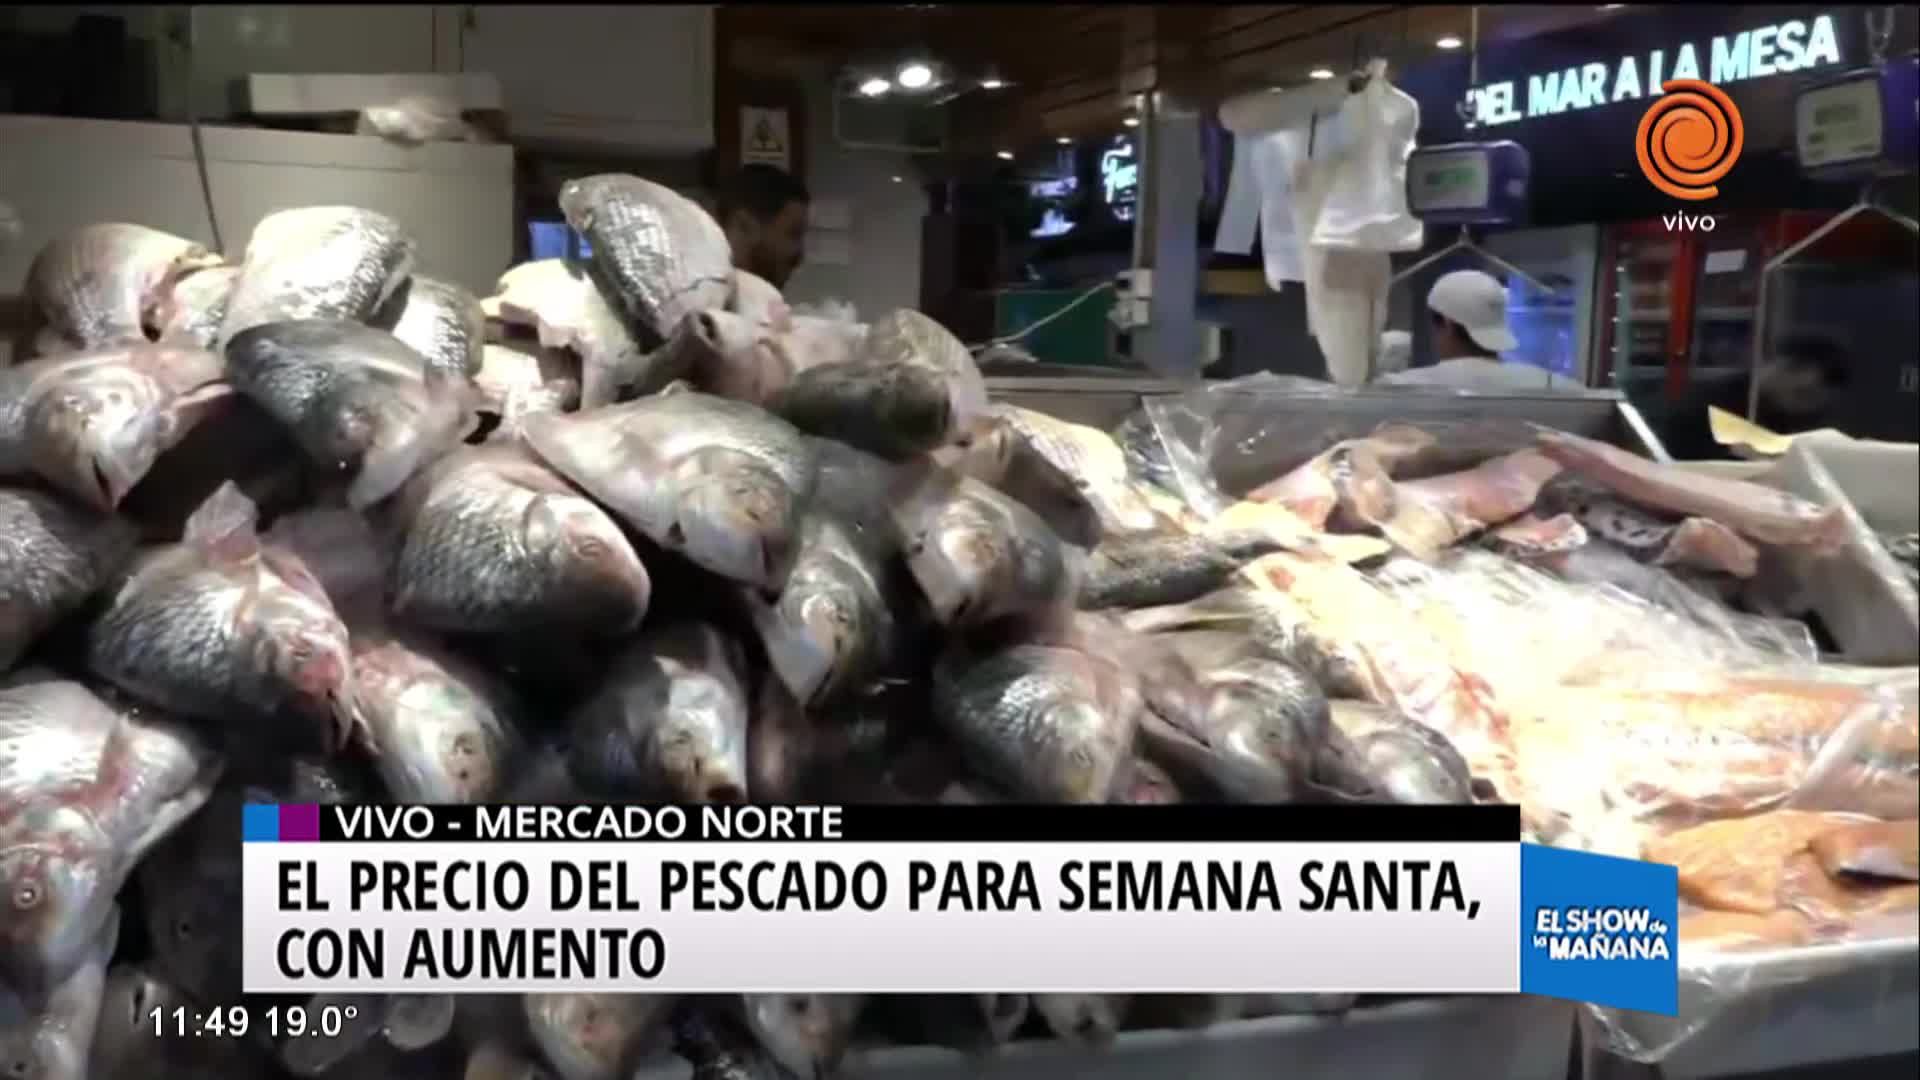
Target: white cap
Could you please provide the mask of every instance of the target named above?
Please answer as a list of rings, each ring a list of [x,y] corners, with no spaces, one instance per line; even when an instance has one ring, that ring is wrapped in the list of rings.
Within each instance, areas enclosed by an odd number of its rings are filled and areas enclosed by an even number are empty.
[[[1513,351],[1518,344],[1507,325],[1507,291],[1498,280],[1483,272],[1475,270],[1459,270],[1444,275],[1432,286],[1427,302],[1429,309],[1461,326],[1476,344],[1497,354]]]

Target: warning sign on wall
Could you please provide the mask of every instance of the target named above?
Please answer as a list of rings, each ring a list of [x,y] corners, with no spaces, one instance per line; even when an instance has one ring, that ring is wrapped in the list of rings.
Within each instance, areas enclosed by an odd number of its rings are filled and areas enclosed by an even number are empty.
[[[757,163],[773,165],[790,171],[792,167],[788,115],[785,109],[746,106],[741,109],[742,164]]]

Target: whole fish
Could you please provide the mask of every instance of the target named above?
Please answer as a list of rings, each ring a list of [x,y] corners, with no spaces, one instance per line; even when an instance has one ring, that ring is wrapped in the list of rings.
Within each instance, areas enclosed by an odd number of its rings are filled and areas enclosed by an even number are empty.
[[[946,413],[949,435],[957,435],[974,427],[988,412],[989,404],[985,381],[968,349],[941,324],[916,310],[904,308],[892,311],[869,323],[856,358],[859,363],[874,367],[901,366],[923,368],[937,374],[947,387],[949,401]]]
[[[229,734],[250,733],[255,719],[291,719],[305,738],[327,748],[341,747],[355,730],[347,634],[324,591],[295,555],[259,541],[252,503],[228,483],[190,517],[183,542],[146,554],[112,597],[108,608],[91,627],[87,657],[92,670],[135,696],[190,717],[224,725]]]
[[[574,737],[570,763],[572,775],[589,791],[611,797],[656,798],[685,803],[738,803],[748,799],[746,754],[749,705],[738,646],[715,629],[698,623],[679,623],[648,630],[616,659],[603,685],[575,711],[570,722]]]
[[[182,345],[211,350],[217,342],[229,300],[239,276],[240,268],[222,265],[198,269],[176,279],[155,305],[150,317],[160,343]]]
[[[1315,767],[1315,783],[1341,796],[1361,800],[1409,804],[1472,803],[1472,775],[1466,761],[1445,737],[1391,708],[1363,702],[1338,700],[1331,703],[1332,734]]]
[[[119,911],[110,905],[107,917],[81,945],[82,951],[72,969],[46,995],[24,995],[0,982],[0,1068],[6,1076],[34,1080],[97,1080],[99,1075],[90,1066],[89,1060],[106,978],[107,966],[118,941]]]
[[[0,981],[21,990],[46,990],[62,982],[81,959],[110,912],[120,886],[152,847],[205,803],[225,763],[210,747],[179,725],[106,702],[77,682],[39,679],[0,689],[0,892],[10,900],[9,918],[0,927]]]
[[[355,704],[368,732],[377,768],[389,794],[398,801],[413,803],[472,803],[493,801],[504,791],[510,770],[518,763],[521,748],[518,731],[519,709],[506,687],[457,657],[416,637],[356,631],[353,642]]]
[[[1712,476],[1654,462],[1601,442],[1560,431],[1542,431],[1537,438],[1540,450],[1572,472],[1631,501],[1677,515],[1709,518],[1757,542],[1786,546],[1805,546],[1817,552],[1836,550],[1845,540],[1847,527],[1844,508],[1837,506],[1822,508],[1786,492],[1750,482]]]
[[[479,411],[497,416],[500,421],[492,440],[517,439],[522,418],[536,413],[573,411],[581,406],[581,382],[578,366],[557,349],[487,343],[483,348],[481,367],[474,380],[479,393]]]
[[[1272,657],[1237,647],[1219,656],[1208,656],[1215,644],[1183,642],[1185,635],[1165,635],[1155,640],[1179,654],[1194,670],[1199,697],[1195,706],[1176,712],[1156,708],[1157,723],[1142,724],[1142,742],[1147,757],[1174,771],[1176,779],[1214,791],[1230,800],[1240,802],[1288,802],[1297,800],[1306,788],[1327,737],[1328,703],[1320,688],[1298,670]]]
[[[798,554],[798,528],[814,489],[817,456],[812,444],[789,424],[753,406],[694,392],[675,392],[573,415],[543,415],[526,418],[523,439],[543,461],[656,543],[682,553],[698,565],[738,582],[771,591],[782,587]]]
[[[1107,994],[1052,993],[1031,995],[1032,1009],[1041,1016],[1048,1028],[1056,1037],[1078,1046],[1088,1048],[1105,1048],[1113,1043],[1124,1023],[1131,999],[1129,995]]]
[[[124,520],[31,488],[0,487],[0,674],[10,670],[34,641],[117,576],[133,557],[137,536],[135,528]]]
[[[1055,473],[1069,477],[1097,517],[1103,534],[1155,531],[1160,519],[1128,472],[1125,452],[1110,435],[1095,428],[1058,419],[1042,412],[1006,404],[996,404],[990,409],[993,420],[1010,431],[1027,456],[1052,466]],[[1023,468],[1015,462],[1009,479],[1017,479]]]
[[[1205,534],[1167,533],[1132,533],[1110,537],[1086,554],[1080,573],[1078,604],[1083,611],[1116,607],[1141,608],[1188,602],[1224,586],[1245,564],[1264,555],[1288,548],[1287,541],[1256,529]]]
[[[1067,542],[1085,548],[1099,543],[1105,530],[1103,520],[1084,489],[1081,479],[1041,453],[1012,425],[996,414],[979,423],[957,443],[937,451],[934,458],[947,467],[1002,492],[1028,508]]]
[[[356,508],[365,508],[386,498],[429,461],[457,445],[473,428],[477,393],[466,378],[435,365],[389,333],[337,318],[258,323],[232,337],[226,351],[229,376],[235,386],[291,431],[305,453],[320,467],[353,472],[347,500]]]
[[[856,358],[867,328],[862,324],[825,316],[780,314],[774,322],[762,322],[731,311],[706,311],[687,316],[663,350],[675,353],[674,369],[683,372],[700,390],[733,399],[766,405],[800,373],[819,367],[848,363]]]
[[[462,448],[414,478],[392,505],[390,519],[402,534],[388,587],[392,612],[405,620],[443,631],[501,633],[557,628],[600,634],[624,633],[637,625],[648,608],[652,583],[630,542],[607,514],[515,444]]]
[[[0,372],[0,475],[36,474],[57,488],[105,511],[117,506],[165,452],[179,443],[201,419],[231,395],[219,356],[200,349],[138,343],[56,355]]]
[[[602,174],[566,181],[559,195],[560,208],[569,225],[589,241],[593,262],[644,348],[662,343],[689,313],[726,307],[733,291],[732,253],[725,233],[704,208],[668,188],[631,175]]]
[[[314,319],[364,320],[373,316],[413,270],[415,244],[392,219],[373,211],[345,206],[316,206],[275,212],[260,220],[249,239],[238,282],[230,296],[218,343],[223,350],[240,332],[267,323]]]
[[[638,393],[650,392],[674,377],[665,353],[648,353],[635,339],[619,313],[606,299],[586,265],[568,260],[550,259],[520,264],[507,271],[496,284],[494,296],[481,302],[486,317],[536,329],[541,346],[569,350],[579,359],[581,370],[581,408],[595,408],[613,402],[622,388],[630,386]]]
[[[385,608],[385,589],[393,557],[388,545],[363,516],[343,507],[316,505],[279,517],[265,535],[266,542],[296,555],[325,592],[332,607],[351,628],[380,622]]]
[[[416,274],[400,285],[373,318],[373,325],[385,330],[423,356],[429,365],[456,375],[474,376],[480,369],[486,332],[485,317],[477,299],[470,292],[454,284]]]
[[[532,993],[525,995],[525,1014],[534,1041],[559,1080],[629,1080],[641,1058],[668,1038],[667,1025],[674,1003],[673,997],[648,994],[579,993]]]
[[[675,1053],[693,1066],[689,1080],[803,1080],[803,1076],[789,1070],[755,1040],[742,1023],[718,1009],[709,1007],[682,1007],[672,1021],[672,1043]]]
[[[1078,589],[1073,558],[1057,536],[1029,509],[990,487],[935,467],[901,474],[893,513],[913,577],[930,603],[937,622],[955,628],[980,627],[1007,620],[1046,625],[1057,623],[1071,613]]]
[[[934,715],[980,773],[1007,788],[1016,798],[1065,803],[1107,802],[1119,771],[1132,754],[1142,698],[1131,671],[1111,660],[1073,647],[1018,644],[977,658],[954,652],[943,658],[934,671]]]
[[[822,365],[798,373],[769,399],[767,407],[807,433],[835,439],[890,460],[905,460],[948,443],[954,434],[948,387],[941,373],[929,367],[908,364],[878,365],[845,363]]]
[[[782,1067],[801,1077],[829,1076],[838,1069],[853,1035],[854,1028],[867,1004],[866,994],[741,994],[741,1003],[748,1029],[756,1040]]]
[[[829,517],[815,515],[802,526],[800,554],[776,601],[768,604],[749,594],[746,600],[755,627],[776,675],[803,704],[813,706],[865,681],[886,665],[897,633],[883,566],[853,532]]]
[[[41,250],[28,269],[25,292],[44,320],[41,353],[55,352],[49,345],[78,350],[146,341],[147,315],[166,297],[177,279],[195,270],[219,264],[220,257],[191,241],[136,224],[105,223],[84,226],[58,237]]]

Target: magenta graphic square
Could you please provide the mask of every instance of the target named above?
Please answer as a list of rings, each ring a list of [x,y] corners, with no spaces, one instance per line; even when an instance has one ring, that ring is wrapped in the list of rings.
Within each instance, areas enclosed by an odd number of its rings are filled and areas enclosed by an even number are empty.
[[[320,839],[320,808],[316,803],[295,805],[281,805],[280,810],[280,841],[285,842],[312,842]]]

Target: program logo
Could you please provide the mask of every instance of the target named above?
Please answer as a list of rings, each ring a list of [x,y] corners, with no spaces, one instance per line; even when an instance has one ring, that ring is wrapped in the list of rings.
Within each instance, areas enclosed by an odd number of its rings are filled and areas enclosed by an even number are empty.
[[[1655,188],[1674,198],[1690,201],[1703,201],[1718,195],[1717,181],[1725,177],[1739,159],[1744,143],[1744,124],[1738,109],[1724,91],[1700,79],[1676,79],[1663,82],[1664,95],[1655,101],[1644,114],[1636,134],[1636,154],[1644,175]]]

